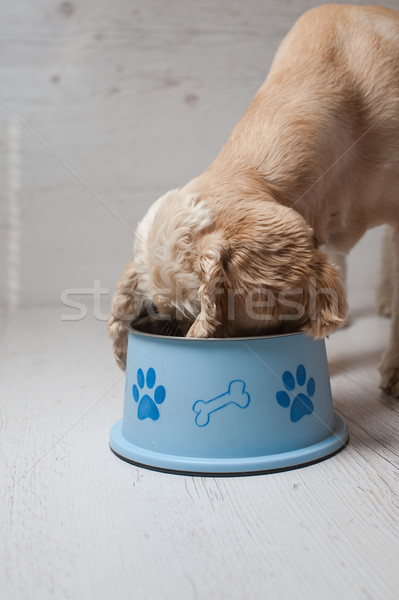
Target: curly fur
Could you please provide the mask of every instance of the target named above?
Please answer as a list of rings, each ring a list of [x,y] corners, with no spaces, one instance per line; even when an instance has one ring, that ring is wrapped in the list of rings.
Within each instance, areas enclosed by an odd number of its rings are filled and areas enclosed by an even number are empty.
[[[393,317],[391,342],[381,364],[382,388],[399,396],[399,196],[399,12],[384,8],[328,5],[309,11],[299,19],[280,46],[266,80],[214,163],[206,171],[181,188],[168,193],[155,203],[138,226],[134,248],[134,261],[125,269],[115,295],[109,325],[118,364],[125,366],[127,324],[144,315],[180,321],[184,334],[194,337],[245,335],[302,330],[318,338],[330,334],[345,323],[347,310],[343,281],[338,269],[330,264],[321,246],[339,263],[341,274],[345,272],[344,256],[369,228],[385,223],[391,226],[392,234],[386,252],[386,270],[379,294],[383,311],[392,310]]]

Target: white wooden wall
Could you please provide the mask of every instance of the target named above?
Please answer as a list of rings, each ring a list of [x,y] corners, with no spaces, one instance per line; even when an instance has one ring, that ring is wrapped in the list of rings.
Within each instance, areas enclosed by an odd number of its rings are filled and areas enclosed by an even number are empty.
[[[62,289],[88,287],[97,279],[104,288],[113,288],[131,252],[132,230],[151,202],[165,191],[182,184],[203,170],[214,158],[265,77],[278,44],[300,14],[319,2],[308,0],[186,0],[35,0],[1,1],[0,62],[0,305],[59,303]],[[376,280],[380,231],[370,233],[352,257],[353,285],[364,286]],[[399,9],[399,0],[390,0],[383,3]]]

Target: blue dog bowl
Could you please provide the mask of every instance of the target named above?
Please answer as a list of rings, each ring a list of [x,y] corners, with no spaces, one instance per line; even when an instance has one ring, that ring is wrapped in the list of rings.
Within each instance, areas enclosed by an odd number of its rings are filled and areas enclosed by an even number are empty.
[[[333,408],[324,340],[315,340],[301,333],[266,337],[202,339],[168,337],[131,330],[129,334],[124,411],[123,418],[111,428],[110,447],[121,459],[149,468],[171,472],[210,475],[236,475],[277,471],[306,465],[327,458],[342,448],[348,440],[348,430],[344,419]]]

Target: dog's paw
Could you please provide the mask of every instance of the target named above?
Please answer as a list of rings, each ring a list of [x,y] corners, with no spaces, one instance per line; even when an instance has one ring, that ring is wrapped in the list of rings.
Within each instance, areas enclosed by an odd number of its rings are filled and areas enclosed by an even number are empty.
[[[381,316],[390,317],[392,313],[392,290],[385,285],[380,285],[377,291],[377,306],[378,312]]]
[[[391,298],[380,296],[382,297],[378,297],[377,304],[378,313],[382,316],[386,317],[390,317],[392,313],[392,305]]]
[[[379,366],[380,376],[381,374],[380,384],[380,388],[384,390],[384,392],[396,398],[399,398],[399,357],[398,353],[393,353],[388,350],[383,356],[382,360]]]

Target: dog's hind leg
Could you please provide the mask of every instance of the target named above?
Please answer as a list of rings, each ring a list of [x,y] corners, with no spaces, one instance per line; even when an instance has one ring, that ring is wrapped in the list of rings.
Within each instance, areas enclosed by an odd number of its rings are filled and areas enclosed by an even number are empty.
[[[392,311],[393,281],[393,271],[394,267],[393,262],[394,258],[393,237],[394,231],[391,227],[387,227],[384,235],[382,249],[382,255],[379,285],[377,289],[377,304],[379,313],[384,316],[390,316]]]
[[[392,320],[390,341],[387,349],[383,355],[379,368],[381,376],[380,387],[387,393],[395,397],[399,398],[399,226],[391,231],[392,265],[392,275],[391,279],[392,285]]]

